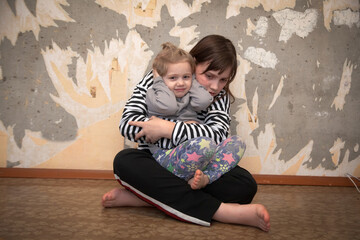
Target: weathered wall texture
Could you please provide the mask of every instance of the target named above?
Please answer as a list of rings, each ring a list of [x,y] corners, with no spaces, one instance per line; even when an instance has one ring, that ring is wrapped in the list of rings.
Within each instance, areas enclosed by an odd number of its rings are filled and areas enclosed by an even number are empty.
[[[247,153],[240,163],[253,173],[325,176],[343,176],[348,173],[360,176],[360,113],[360,25],[358,0],[280,0],[276,1],[264,0],[239,1],[207,0],[188,1],[176,0],[94,0],[18,0],[12,1],[0,0],[0,167],[87,169],[112,169],[113,156],[120,150],[134,145],[122,139],[118,130],[118,124],[124,104],[135,85],[149,69],[152,60],[163,42],[170,41],[188,50],[201,38],[209,34],[221,34],[231,39],[237,48],[239,64],[237,77],[231,88],[237,98],[232,107],[232,124],[231,133],[241,135],[247,143]]]

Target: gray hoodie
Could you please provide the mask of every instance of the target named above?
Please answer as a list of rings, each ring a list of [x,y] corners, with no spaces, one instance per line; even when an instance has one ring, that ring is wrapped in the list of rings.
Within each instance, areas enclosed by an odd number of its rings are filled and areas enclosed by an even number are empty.
[[[153,116],[162,117],[184,121],[191,121],[189,120],[200,122],[197,118],[197,112],[201,112],[201,110],[205,110],[210,105],[213,100],[213,98],[207,90],[201,85],[198,82],[193,75],[192,85],[188,93],[180,98],[176,98],[174,94],[165,84],[162,77],[156,77],[152,86],[148,89],[146,99],[146,105],[147,103],[149,117]]]

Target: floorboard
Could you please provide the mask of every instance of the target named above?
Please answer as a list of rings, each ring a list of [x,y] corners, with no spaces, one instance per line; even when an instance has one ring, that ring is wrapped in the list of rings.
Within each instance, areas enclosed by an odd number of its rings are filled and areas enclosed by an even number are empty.
[[[211,227],[204,227],[178,221],[171,218],[154,208],[138,208],[130,207],[105,209],[101,207],[100,202],[102,194],[111,189],[120,185],[114,180],[95,180],[0,178],[0,239],[102,239],[215,239],[323,239],[360,239],[360,195],[354,187],[298,186],[274,185],[260,185],[253,203],[262,203],[268,208],[271,218],[271,230],[268,234],[256,228],[213,222]]]

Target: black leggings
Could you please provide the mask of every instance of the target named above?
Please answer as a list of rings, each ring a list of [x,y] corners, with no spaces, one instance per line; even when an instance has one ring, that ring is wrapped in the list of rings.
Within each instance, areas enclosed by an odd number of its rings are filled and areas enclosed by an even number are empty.
[[[246,170],[238,166],[233,169],[214,182],[199,190],[192,190],[189,184],[184,180],[180,179],[158,164],[148,150],[126,149],[118,153],[114,160],[114,173],[116,178],[124,187],[132,192],[143,200],[155,206],[164,212],[177,219],[206,226],[210,226],[211,220],[217,210],[222,202],[231,203],[247,204],[251,202],[257,190],[257,185],[251,174]]]

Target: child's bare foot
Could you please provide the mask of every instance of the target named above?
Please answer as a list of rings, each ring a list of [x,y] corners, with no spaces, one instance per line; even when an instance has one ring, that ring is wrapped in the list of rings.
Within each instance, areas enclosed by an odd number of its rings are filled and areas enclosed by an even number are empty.
[[[209,179],[207,175],[205,175],[200,169],[196,170],[194,177],[188,181],[188,184],[192,187],[190,188],[194,189],[194,190],[203,188],[209,183]]]
[[[143,206],[152,206],[147,203],[143,201],[128,190],[121,188],[115,188],[110,191],[104,194],[102,198],[102,206],[105,207],[113,207],[130,206],[134,206],[138,207]]]
[[[246,225],[257,227],[266,232],[270,230],[270,217],[268,212],[264,206],[260,204],[251,204],[243,205],[232,203],[222,203],[217,211],[213,217],[213,219],[220,222],[237,224]]]

